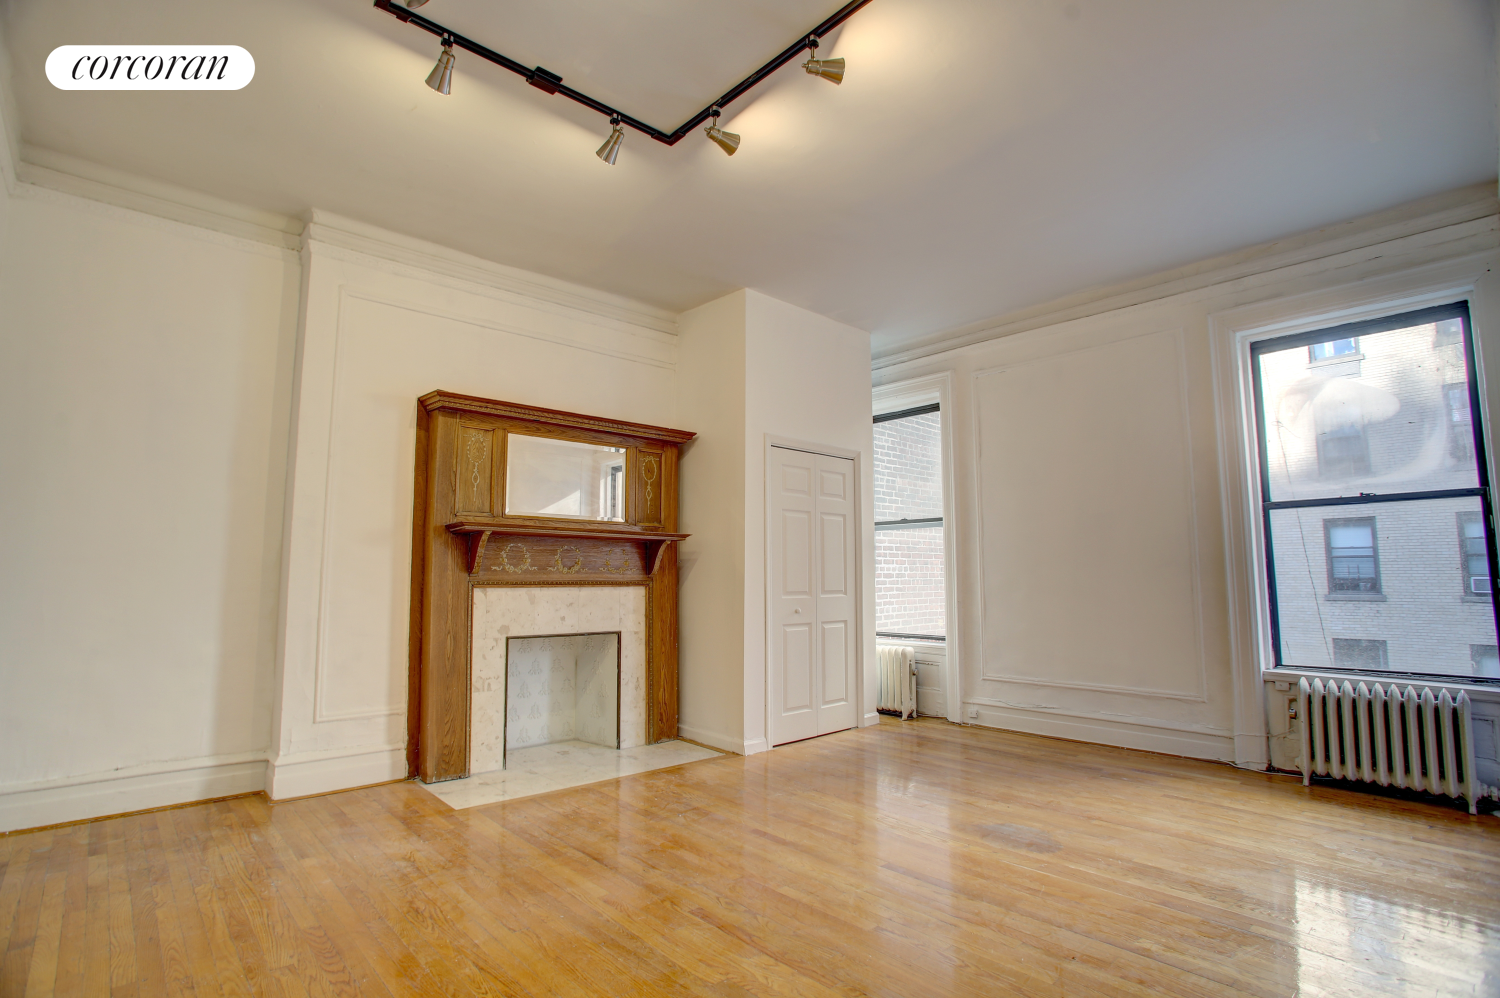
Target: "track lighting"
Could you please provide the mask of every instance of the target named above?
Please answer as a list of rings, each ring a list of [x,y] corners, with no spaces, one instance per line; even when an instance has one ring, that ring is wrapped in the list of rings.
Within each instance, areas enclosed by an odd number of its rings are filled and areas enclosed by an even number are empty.
[[[598,149],[596,154],[602,161],[611,166],[615,165],[624,137],[623,125],[619,116],[612,116],[610,120],[613,130],[602,146]]]
[[[440,94],[447,95],[451,94],[451,82],[455,58],[452,47],[452,40],[445,37],[441,54],[436,64],[426,80],[426,85]]]
[[[441,40],[443,51],[426,82],[436,92],[449,95],[455,59],[454,46],[518,76],[546,94],[561,96],[609,117],[613,129],[595,154],[607,165],[616,165],[626,124],[651,139],[673,147],[702,124],[705,135],[727,155],[735,155],[742,137],[718,127],[723,107],[739,99],[806,52],[809,58],[801,65],[807,73],[839,85],[845,76],[844,58],[817,59],[819,42],[872,0],[846,0],[840,8],[771,59],[674,129],[658,128],[566,84],[560,75],[538,66],[527,66],[414,11],[429,0],[373,0],[374,7]]]
[[[845,59],[841,57],[827,60],[821,60],[810,57],[802,66],[808,74],[820,77],[837,85],[841,84],[845,71]],[[819,42],[816,37],[809,37],[807,43],[810,53],[815,57]]]
[[[712,121],[705,128],[705,135],[728,155],[733,156],[739,145],[742,138],[738,134],[724,131],[718,127],[717,123],[721,113],[719,107],[712,107],[709,112]]]

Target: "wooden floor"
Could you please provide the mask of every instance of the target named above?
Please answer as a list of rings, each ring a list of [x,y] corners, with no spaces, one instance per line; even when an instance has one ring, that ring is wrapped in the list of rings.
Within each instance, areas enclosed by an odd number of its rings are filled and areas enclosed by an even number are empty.
[[[256,796],[0,838],[0,995],[815,995],[1500,995],[1500,818],[1336,790],[1205,763],[925,721],[841,733],[746,759],[732,757],[456,812],[411,782],[274,805]]]

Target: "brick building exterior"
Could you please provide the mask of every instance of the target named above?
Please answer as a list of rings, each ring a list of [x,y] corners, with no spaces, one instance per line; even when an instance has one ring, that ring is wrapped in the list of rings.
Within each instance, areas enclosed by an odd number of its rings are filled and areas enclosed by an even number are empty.
[[[1272,510],[1270,536],[1274,560],[1282,663],[1289,665],[1500,677],[1500,665],[1478,497]],[[1263,353],[1260,362],[1268,474],[1273,501],[1468,488],[1478,484],[1461,326],[1452,320],[1362,337]]]

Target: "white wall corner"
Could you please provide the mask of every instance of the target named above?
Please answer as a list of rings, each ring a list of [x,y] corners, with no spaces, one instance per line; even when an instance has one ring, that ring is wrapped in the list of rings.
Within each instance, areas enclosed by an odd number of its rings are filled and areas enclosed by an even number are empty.
[[[339,751],[284,754],[270,760],[265,765],[264,788],[269,799],[277,801],[320,794],[407,779],[406,751],[404,746],[381,746]]]
[[[97,818],[259,792],[266,787],[266,764],[263,752],[234,756],[212,757],[140,766],[82,777],[15,785],[0,791],[0,833]]]
[[[744,634],[747,624],[742,611],[746,582],[743,560],[746,509],[745,454],[745,291],[737,291],[684,313],[678,318],[677,418],[680,425],[698,435],[683,447],[680,468],[680,529],[691,536],[680,546],[679,619],[680,730],[687,737],[729,752],[744,752]]]
[[[738,755],[748,755],[758,751],[764,751],[766,747],[763,739],[753,742],[729,736],[722,733],[679,723],[678,728],[679,736],[689,741],[700,743],[725,752]]]

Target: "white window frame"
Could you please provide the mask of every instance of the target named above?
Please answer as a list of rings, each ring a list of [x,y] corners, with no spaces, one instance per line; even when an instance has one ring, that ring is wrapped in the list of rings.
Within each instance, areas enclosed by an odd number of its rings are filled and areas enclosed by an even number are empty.
[[[1500,311],[1481,283],[1488,272],[1489,254],[1475,254],[1428,267],[1333,288],[1236,307],[1209,315],[1225,547],[1237,765],[1259,768],[1268,761],[1264,684],[1294,682],[1302,676],[1347,679],[1351,674],[1292,667],[1274,668],[1265,570],[1265,545],[1260,505],[1261,488],[1250,349],[1258,341],[1467,300],[1470,310],[1481,410],[1478,414],[1491,469],[1496,468],[1489,413],[1499,401],[1491,395],[1500,384],[1500,372],[1488,372],[1485,329],[1500,329]],[[1483,700],[1495,700],[1495,687],[1434,678],[1425,685],[1473,691]]]
[[[957,601],[958,551],[957,539],[960,532],[955,512],[955,490],[953,450],[952,374],[943,372],[875,387],[872,396],[872,416],[933,403],[939,404],[941,416],[941,438],[945,579],[945,641],[928,643],[932,649],[941,649],[945,677],[946,719],[961,724],[963,692],[961,685],[962,639],[960,632]],[[923,642],[909,642],[917,646]]]

